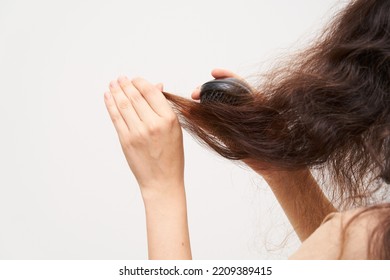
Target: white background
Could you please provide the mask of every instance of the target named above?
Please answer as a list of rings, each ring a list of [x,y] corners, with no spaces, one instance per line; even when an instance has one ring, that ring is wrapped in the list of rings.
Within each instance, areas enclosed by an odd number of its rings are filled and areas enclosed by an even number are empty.
[[[115,131],[104,106],[103,94],[111,80],[122,74],[129,76],[142,76],[153,82],[164,82],[166,91],[189,97],[193,88],[211,79],[209,72],[214,67],[228,68],[244,76],[256,74],[279,55],[283,55],[307,43],[333,14],[344,5],[346,1],[326,0],[181,1],[177,0],[151,1],[41,1],[0,0],[0,259],[146,259],[147,255],[145,220],[142,200],[135,180],[123,156]],[[185,133],[186,179],[189,222],[193,255],[194,259],[284,259],[300,245],[283,213],[265,183],[255,174],[204,149]]]

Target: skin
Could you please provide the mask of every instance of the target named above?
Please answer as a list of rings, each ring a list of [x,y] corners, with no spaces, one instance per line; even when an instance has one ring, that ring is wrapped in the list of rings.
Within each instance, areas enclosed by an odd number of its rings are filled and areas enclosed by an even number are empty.
[[[149,259],[192,259],[191,253],[184,182],[184,157],[182,131],[177,117],[162,92],[162,85],[154,85],[141,78],[130,79],[122,76],[110,82],[109,89],[104,95],[104,101],[119,138],[126,160],[138,183],[144,203],[146,218]],[[321,224],[325,217],[336,210],[325,196],[308,170],[301,170],[292,172],[280,171],[268,171],[264,163],[251,160],[243,161],[266,180],[303,243],[300,249],[290,259],[333,259],[339,257],[342,243],[340,238],[344,223],[356,212],[349,212],[333,215],[333,219]],[[348,237],[344,243],[344,258],[366,258],[364,246],[351,246],[355,244],[367,244],[367,230],[361,230],[368,223],[373,224],[372,219],[364,219],[364,215],[348,229]],[[214,69],[211,74],[216,79],[239,76],[225,69]],[[199,100],[199,87],[191,95],[194,100]]]
[[[109,87],[110,91],[105,93],[105,104],[117,132],[122,149],[128,163],[139,185],[144,203],[146,216],[148,248],[149,259],[192,259],[191,255],[184,184],[184,158],[182,132],[176,115],[172,110],[160,89],[141,78],[136,78],[132,80],[122,76],[116,81],[111,81]]]
[[[371,212],[364,213],[359,216],[347,227],[348,222],[350,222],[352,218],[359,214],[365,208],[360,208],[338,213],[336,212],[329,215],[322,224],[309,238],[304,241],[300,247],[289,259],[295,260],[304,259],[316,259],[323,260],[342,259],[357,260],[368,259],[368,246],[371,234],[378,222],[378,220],[375,215]],[[343,233],[345,234],[345,238],[343,240]]]

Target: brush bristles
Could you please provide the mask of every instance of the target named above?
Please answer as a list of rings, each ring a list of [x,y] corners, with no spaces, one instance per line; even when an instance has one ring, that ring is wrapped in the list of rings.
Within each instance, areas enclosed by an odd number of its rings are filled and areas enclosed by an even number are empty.
[[[224,79],[219,79],[208,82],[201,86],[200,99],[201,103],[208,103],[212,102],[221,103],[232,105],[236,105],[240,104],[243,100],[247,100],[250,93],[251,95],[251,90],[247,84],[240,80],[233,78],[228,78]]]

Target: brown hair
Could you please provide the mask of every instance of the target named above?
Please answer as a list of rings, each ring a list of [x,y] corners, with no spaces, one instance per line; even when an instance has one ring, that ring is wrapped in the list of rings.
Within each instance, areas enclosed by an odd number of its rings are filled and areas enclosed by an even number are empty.
[[[368,255],[368,259],[390,259],[390,203],[384,203],[382,204],[374,205],[366,208],[354,215],[347,223],[343,228],[341,239],[341,244],[345,244],[347,238],[347,234],[352,234],[347,231],[351,225],[356,222],[365,214],[369,214],[370,220],[374,220],[376,224],[371,231],[369,235],[367,257]],[[344,246],[342,246],[338,259],[342,259],[344,252]]]
[[[200,140],[225,158],[236,160],[249,159],[265,163],[275,169],[288,170],[307,168],[323,170],[331,180],[334,194],[342,202],[347,202],[351,205],[364,205],[373,194],[379,190],[384,190],[390,182],[390,0],[357,0],[352,2],[338,14],[317,40],[306,50],[295,56],[284,65],[267,73],[253,96],[238,106],[231,106],[227,104],[199,103],[174,95],[166,94],[178,113],[183,126]]]
[[[251,159],[267,163],[274,168],[289,170],[304,168],[326,168],[339,189],[339,195],[357,205],[361,204],[363,199],[390,181],[390,0],[359,0],[353,2],[340,12],[314,45],[298,55],[289,63],[270,72],[255,94],[245,102],[237,106],[225,104],[208,103],[202,104],[174,95],[166,94],[178,112],[183,126],[199,139],[225,158],[236,160]]]
[[[370,259],[385,259],[390,260],[390,203],[379,205],[378,206],[374,206],[369,210],[373,209],[375,210],[380,209],[379,216],[379,221],[373,232],[371,236],[371,240],[369,250],[369,254]]]

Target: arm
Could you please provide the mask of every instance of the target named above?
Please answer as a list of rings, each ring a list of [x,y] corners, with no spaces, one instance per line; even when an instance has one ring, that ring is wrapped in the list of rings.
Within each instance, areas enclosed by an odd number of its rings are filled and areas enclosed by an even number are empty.
[[[164,194],[154,195],[150,197],[144,196],[147,229],[148,251],[149,259],[192,259],[191,252],[188,226],[186,201],[184,188],[184,184],[180,184],[176,186],[166,186],[167,189],[172,188],[172,190]]]
[[[264,163],[251,160],[243,161],[266,180],[292,225],[301,241],[305,240],[308,237],[317,229],[325,217],[330,213],[336,211],[333,205],[326,197],[311,174],[309,170],[303,170],[291,172],[287,171],[264,171],[272,168],[265,168]],[[217,79],[234,77],[240,79],[243,78],[230,71],[223,69],[214,69],[211,73],[213,77]],[[196,100],[200,99],[200,91],[198,87],[192,94],[192,98]]]
[[[138,182],[145,206],[147,230],[148,250],[149,259],[191,259],[184,181],[184,158],[182,132],[176,115],[171,108],[161,91],[146,81],[140,78],[129,80],[125,77],[121,77],[117,80],[110,83],[110,92],[105,92],[105,103],[116,130],[127,161]]]
[[[301,241],[305,240],[319,227],[326,216],[331,213],[337,211],[330,201],[326,197],[308,169],[296,171],[273,171],[269,172],[261,171],[256,171],[256,163],[247,164],[264,178],[270,187]]]

